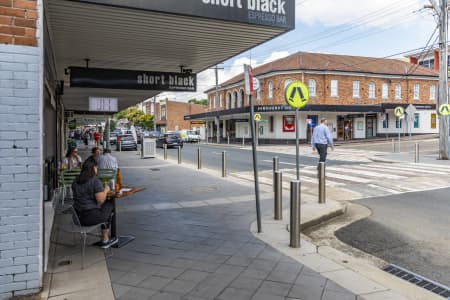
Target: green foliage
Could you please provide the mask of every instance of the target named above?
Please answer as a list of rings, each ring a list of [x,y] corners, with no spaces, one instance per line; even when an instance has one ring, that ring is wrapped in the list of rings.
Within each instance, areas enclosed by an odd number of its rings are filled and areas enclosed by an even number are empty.
[[[149,114],[145,114],[141,116],[136,124],[141,127],[145,129],[152,129],[153,127],[153,122],[154,116]]]
[[[146,114],[135,107],[131,107],[117,113],[115,116],[115,119],[126,119],[130,122],[131,122],[135,125],[146,129],[150,129],[153,128],[153,115]],[[115,129],[115,124],[114,127]]]
[[[208,105],[208,100],[206,99],[201,99],[199,100],[195,98],[191,99],[189,99],[188,102],[189,103],[195,104],[206,105],[204,106]]]
[[[115,120],[111,119],[110,122],[110,131],[114,131],[116,128],[116,124],[117,122]]]

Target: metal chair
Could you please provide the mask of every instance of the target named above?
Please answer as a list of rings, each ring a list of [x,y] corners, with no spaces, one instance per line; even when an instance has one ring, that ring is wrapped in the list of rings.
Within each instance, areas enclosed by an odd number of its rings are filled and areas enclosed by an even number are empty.
[[[82,169],[69,169],[71,170],[66,170],[61,172],[59,175],[59,186],[61,190],[61,195],[59,200],[60,200],[58,204],[60,204],[64,206],[66,199],[67,193],[68,189],[70,193],[70,196],[72,193],[71,186],[74,181],[80,173]],[[69,197],[71,198],[66,200],[71,200],[73,198]]]
[[[117,171],[116,169],[98,169],[97,172],[97,177],[105,184],[111,181],[111,180],[115,181],[116,177]],[[110,188],[113,190],[114,189],[114,185]]]
[[[74,207],[70,206],[67,211],[71,213],[71,223],[61,227],[63,231],[75,234],[78,233],[81,235],[82,243],[82,269],[86,268],[84,264],[85,256],[85,251],[86,245],[87,235],[92,233],[100,229],[102,225],[105,225],[105,223],[100,223],[95,225],[89,226],[85,226],[81,225],[81,223]],[[112,256],[112,250],[113,249],[109,248],[111,252],[109,256],[106,256],[106,258]]]

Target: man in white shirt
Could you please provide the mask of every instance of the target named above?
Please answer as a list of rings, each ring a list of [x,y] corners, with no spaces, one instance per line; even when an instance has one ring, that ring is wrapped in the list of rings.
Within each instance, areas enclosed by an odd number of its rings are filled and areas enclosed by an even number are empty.
[[[98,158],[98,169],[112,169],[117,170],[118,168],[118,164],[117,159],[113,156],[111,154],[111,150],[107,148],[105,148],[103,152],[103,155],[100,155]]]

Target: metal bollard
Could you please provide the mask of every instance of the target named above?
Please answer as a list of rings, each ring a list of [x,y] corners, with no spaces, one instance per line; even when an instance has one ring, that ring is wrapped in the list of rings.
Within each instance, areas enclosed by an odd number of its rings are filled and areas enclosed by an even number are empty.
[[[167,144],[163,144],[164,158],[164,160],[167,160]]]
[[[282,172],[281,172],[277,170],[277,171],[274,172],[274,218],[276,220],[282,220]]]
[[[231,137],[227,136],[227,143],[229,146],[230,142],[230,138]]]
[[[245,144],[245,140],[243,136],[242,141],[242,145],[244,148]]]
[[[278,171],[279,171],[279,157],[273,157],[273,180],[274,192],[275,190],[275,172]]]
[[[419,163],[419,143],[415,143],[415,147],[414,158],[415,163]]]
[[[318,201],[320,204],[324,204],[326,201],[326,186],[325,167],[325,163],[323,162],[319,162],[318,168],[319,182],[318,187],[319,189],[318,194],[319,198]]]
[[[291,180],[290,203],[290,247],[295,248],[300,248],[300,232],[301,220],[300,222],[301,214],[301,210],[300,205],[301,201],[300,192],[301,185],[299,180]]]
[[[120,139],[119,144],[119,152],[122,152],[122,142]]]
[[[198,147],[198,154],[197,152],[198,156],[198,169],[201,169],[202,167],[202,162],[201,149],[202,148]]]
[[[226,177],[227,175],[227,166],[226,155],[226,151],[223,151],[222,154],[222,177]]]
[[[182,161],[181,156],[181,148],[182,147],[178,146],[178,164],[181,164]]]
[[[395,153],[396,149],[395,151],[395,143],[393,138],[392,141],[392,153]]]

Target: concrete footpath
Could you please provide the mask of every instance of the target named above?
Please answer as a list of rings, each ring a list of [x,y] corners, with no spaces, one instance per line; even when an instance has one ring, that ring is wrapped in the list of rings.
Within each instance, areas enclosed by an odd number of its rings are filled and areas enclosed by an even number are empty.
[[[332,249],[318,248],[303,237],[301,250],[289,248],[289,234],[285,226],[289,222],[288,209],[284,211],[283,221],[273,221],[273,192],[270,186],[261,186],[261,201],[263,216],[263,233],[256,233],[254,222],[256,218],[254,189],[252,182],[231,177],[221,178],[217,171],[197,170],[195,166],[179,165],[175,162],[158,159],[140,159],[136,152],[115,153],[122,171],[125,185],[146,187],[144,191],[118,201],[119,234],[137,236],[134,241],[119,249],[113,249],[113,256],[105,259],[111,253],[92,247],[87,248],[87,268],[81,271],[80,258],[80,247],[67,245],[72,239],[66,235],[56,231],[54,236],[59,243],[52,245],[52,253],[46,287],[41,297],[45,299],[212,299],[300,299],[304,300],[355,299],[375,300],[380,299],[439,299],[434,295],[404,282]],[[345,207],[338,203],[330,201],[325,205],[316,204],[315,199],[302,199],[302,223],[310,222],[342,212]],[[285,209],[289,203],[288,191],[284,191]],[[96,241],[99,237],[92,237],[91,242]]]

